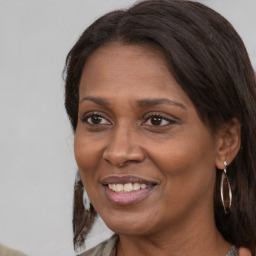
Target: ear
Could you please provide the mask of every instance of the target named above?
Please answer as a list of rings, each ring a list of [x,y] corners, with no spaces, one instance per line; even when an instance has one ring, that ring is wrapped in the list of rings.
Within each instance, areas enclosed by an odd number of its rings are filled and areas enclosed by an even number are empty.
[[[241,125],[239,121],[237,119],[233,118],[234,119],[231,119],[222,126],[217,133],[217,151],[215,164],[218,169],[223,169],[224,167],[224,161],[226,160],[227,164],[229,165],[233,160],[236,156],[240,148],[241,142]]]

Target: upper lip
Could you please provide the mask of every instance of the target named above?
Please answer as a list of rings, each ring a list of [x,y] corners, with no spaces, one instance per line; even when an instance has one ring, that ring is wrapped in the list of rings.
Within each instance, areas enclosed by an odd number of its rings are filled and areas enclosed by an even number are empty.
[[[158,184],[154,181],[152,181],[144,179],[139,177],[129,175],[127,176],[109,176],[103,179],[102,182],[103,185],[112,184],[119,184],[136,183],[149,185],[153,185]]]

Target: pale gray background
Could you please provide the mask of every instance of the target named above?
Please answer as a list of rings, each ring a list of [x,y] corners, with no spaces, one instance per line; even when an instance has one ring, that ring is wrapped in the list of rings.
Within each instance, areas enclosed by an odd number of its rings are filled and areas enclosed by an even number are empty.
[[[96,18],[108,11],[117,8],[129,6],[134,0],[98,0],[94,1],[84,0],[48,0],[44,1],[36,0],[0,0],[0,149],[0,243],[19,249],[32,256],[73,256],[71,223],[72,207],[72,189],[76,168],[73,153],[73,135],[65,113],[63,102],[64,89],[61,75],[66,54],[84,29]],[[255,69],[256,65],[256,0],[202,0],[202,2],[212,7],[229,19],[244,40]],[[100,239],[96,235],[92,235],[90,246]],[[103,233],[102,239],[108,235]]]

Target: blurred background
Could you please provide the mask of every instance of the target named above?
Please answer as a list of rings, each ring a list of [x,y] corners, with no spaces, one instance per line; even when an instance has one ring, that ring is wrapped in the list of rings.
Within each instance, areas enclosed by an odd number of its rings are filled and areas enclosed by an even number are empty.
[[[62,78],[62,73],[66,55],[84,29],[98,17],[111,10],[130,6],[135,0],[44,0],[0,0],[0,243],[20,250],[31,256],[69,256],[74,255],[72,244],[72,206],[73,186],[76,169],[76,165],[73,154],[73,134],[64,109],[64,84]],[[255,70],[256,68],[256,14],[256,0],[201,0],[199,1],[211,7],[220,13],[232,23],[244,41]],[[99,221],[88,241],[88,248],[105,238],[110,234]]]

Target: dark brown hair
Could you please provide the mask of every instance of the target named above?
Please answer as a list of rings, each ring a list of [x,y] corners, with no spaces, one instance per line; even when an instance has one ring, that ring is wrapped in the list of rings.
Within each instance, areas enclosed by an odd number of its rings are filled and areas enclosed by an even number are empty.
[[[213,132],[230,119],[235,118],[241,123],[241,147],[239,153],[228,168],[228,176],[232,187],[233,197],[231,213],[225,214],[217,199],[220,189],[216,189],[214,201],[216,226],[226,240],[239,247],[243,246],[248,248],[255,254],[256,240],[256,114],[256,93],[255,76],[247,52],[241,39],[230,23],[219,14],[207,7],[199,3],[179,0],[147,0],[139,3],[126,10],[120,10],[109,13],[100,18],[87,28],[67,56],[66,63],[65,106],[74,131],[76,130],[78,114],[79,84],[83,68],[88,56],[101,46],[112,41],[118,41],[125,44],[148,44],[158,47],[165,55],[169,65],[171,74],[189,97],[203,122],[211,127]],[[82,198],[81,194],[82,182],[78,181],[75,186],[73,227],[74,231],[74,245],[78,246],[83,243],[86,235],[90,230],[96,214],[95,209],[88,215],[82,206]]]

